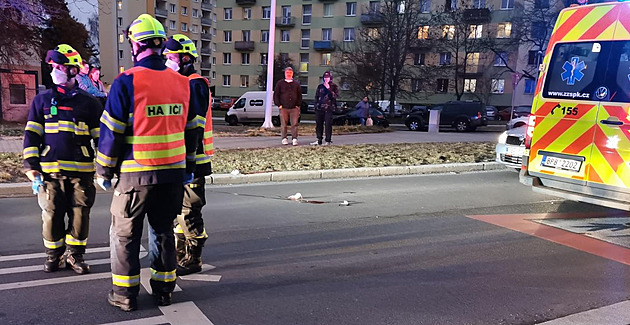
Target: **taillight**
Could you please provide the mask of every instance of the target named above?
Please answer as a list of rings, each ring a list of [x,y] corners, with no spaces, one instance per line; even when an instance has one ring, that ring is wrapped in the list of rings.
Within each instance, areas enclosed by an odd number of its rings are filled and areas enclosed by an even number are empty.
[[[526,149],[530,149],[531,145],[531,142],[533,135],[535,124],[536,115],[532,114],[529,117],[527,125],[526,133],[526,137],[524,143]]]
[[[377,115],[376,117],[379,119],[383,119],[385,117],[382,115]]]
[[[478,117],[480,119],[482,117],[481,112],[478,112],[477,118]]]

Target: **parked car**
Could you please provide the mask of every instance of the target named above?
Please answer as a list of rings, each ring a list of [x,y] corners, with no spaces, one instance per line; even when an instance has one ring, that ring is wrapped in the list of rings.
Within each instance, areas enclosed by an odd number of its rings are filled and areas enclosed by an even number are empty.
[[[478,127],[487,125],[486,111],[484,105],[480,102],[452,101],[436,105],[430,108],[428,112],[421,110],[412,112],[406,116],[405,123],[410,130],[418,131],[425,128],[428,124],[430,111],[436,110],[440,110],[440,126],[447,126],[454,127],[458,132],[469,131],[473,131]]]
[[[333,125],[359,125],[361,121],[360,122],[362,110],[352,109],[341,115],[338,115],[333,118]],[[373,121],[373,125],[377,126],[376,125],[387,128],[389,126],[389,122],[384,116],[383,112],[371,107],[369,113]]]
[[[236,99],[232,98],[223,98],[221,100],[219,108],[221,109],[225,109],[226,110],[233,106],[234,102],[235,104]]]
[[[527,125],[529,117],[527,116],[523,116],[525,117],[520,117],[511,119],[506,125],[506,129],[511,129],[521,127]]]
[[[507,121],[511,119],[510,117],[510,113],[512,113],[512,118],[520,117],[525,116],[529,116],[531,113],[531,106],[526,105],[523,105],[519,106],[515,106],[513,112],[510,107],[504,109],[500,111],[499,112],[499,116],[501,120],[503,120]]]
[[[246,125],[252,122],[263,122],[265,118],[265,107],[266,91],[248,91],[240,97],[226,113],[225,120],[229,125],[233,126],[239,123]],[[279,108],[274,104],[272,104],[272,123],[276,126],[280,126]]]
[[[379,100],[375,102],[378,107],[378,109],[386,115],[389,115],[389,111],[390,101],[388,100]],[[402,106],[398,102],[394,102],[394,116],[402,116],[402,110],[403,112]]]
[[[496,107],[492,106],[486,106],[486,115],[488,120],[491,121],[498,120],[498,110]]]
[[[220,99],[216,98],[215,99],[213,96],[212,101],[211,109],[216,110],[220,108]]]
[[[525,150],[525,146],[524,144],[527,126],[521,126],[506,131],[500,136],[495,150],[496,154],[496,161],[508,166],[506,167],[514,168],[520,171],[521,167],[522,159]]]
[[[303,100],[302,103],[301,108],[300,110],[302,114],[310,113],[314,113],[315,110],[314,107],[315,104],[314,101]]]

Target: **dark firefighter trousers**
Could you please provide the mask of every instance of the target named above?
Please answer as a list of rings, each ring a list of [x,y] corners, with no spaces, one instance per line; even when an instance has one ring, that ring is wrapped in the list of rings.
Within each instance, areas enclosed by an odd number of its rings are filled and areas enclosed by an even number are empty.
[[[149,256],[151,272],[150,285],[154,293],[168,293],[174,291],[176,276],[176,261],[174,235],[172,226],[175,218],[181,210],[181,204],[183,196],[183,187],[181,183],[160,184],[139,186],[133,186],[117,184],[111,206],[112,220],[110,231],[110,242],[113,289],[115,293],[127,297],[137,297],[140,287],[140,267],[139,254],[145,213],[148,218],[148,222],[155,234],[155,243],[149,246]]]
[[[175,221],[174,226],[178,233],[180,229],[186,238],[206,238],[204,223],[201,212],[206,203],[205,194],[205,177],[197,177],[189,184],[184,187],[184,194],[182,208]]]
[[[53,174],[44,174],[44,187],[38,194],[38,202],[42,210],[42,234],[47,255],[61,256],[66,248],[73,254],[84,254],[89,231],[89,218],[90,210],[94,203],[96,190],[93,181],[93,175],[91,174],[81,177],[71,177]],[[65,216],[69,216],[66,228]]]

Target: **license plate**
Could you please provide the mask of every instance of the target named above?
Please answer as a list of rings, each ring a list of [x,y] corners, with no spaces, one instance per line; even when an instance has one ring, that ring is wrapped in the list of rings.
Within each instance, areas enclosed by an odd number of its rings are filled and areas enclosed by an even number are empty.
[[[542,163],[543,166],[548,167],[559,169],[567,170],[577,172],[580,170],[581,165],[581,161],[569,159],[560,158],[549,156],[543,156]]]
[[[524,153],[524,148],[519,146],[507,146],[506,149],[506,155],[515,156],[521,157]]]

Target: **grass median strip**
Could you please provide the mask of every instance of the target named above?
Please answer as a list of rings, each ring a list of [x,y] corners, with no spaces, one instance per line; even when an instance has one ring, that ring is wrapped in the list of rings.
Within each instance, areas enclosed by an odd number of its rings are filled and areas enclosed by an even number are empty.
[[[495,160],[494,143],[467,143],[425,143],[403,144],[370,144],[329,146],[313,147],[309,146],[265,148],[257,149],[217,149],[213,158],[213,167],[214,173],[221,174],[229,173],[235,170],[245,174],[278,171],[291,171],[347,168],[426,165],[433,164],[490,162]],[[0,183],[21,182],[28,181],[22,172],[22,166],[21,153],[0,153]]]

